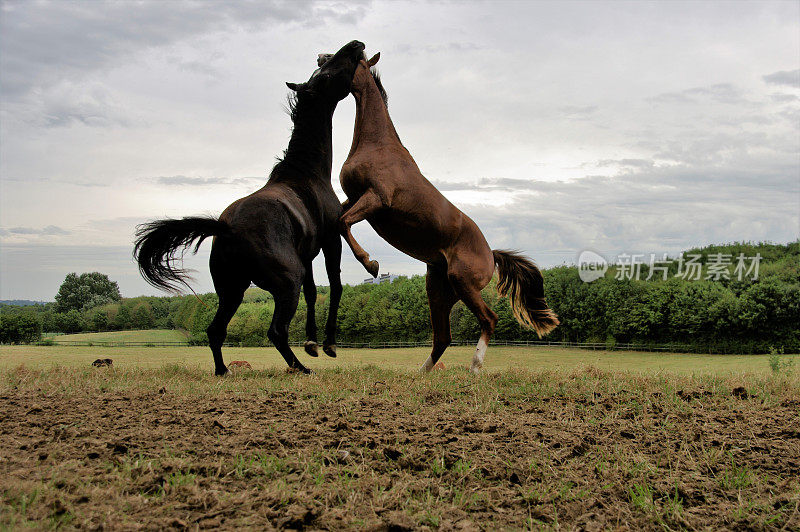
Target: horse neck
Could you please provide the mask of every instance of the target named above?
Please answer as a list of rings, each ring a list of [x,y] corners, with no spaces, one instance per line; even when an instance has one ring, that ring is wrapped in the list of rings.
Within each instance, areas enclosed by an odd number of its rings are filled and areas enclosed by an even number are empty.
[[[392,143],[401,143],[379,90],[370,75],[368,82],[358,90],[353,92],[356,102],[356,114],[353,141],[350,154],[354,153],[359,146]]]
[[[332,168],[332,117],[334,109],[329,109],[322,105],[311,102],[298,102],[295,114],[294,126],[290,140],[283,159],[284,163],[311,171],[311,176],[316,175],[325,180],[329,180]]]

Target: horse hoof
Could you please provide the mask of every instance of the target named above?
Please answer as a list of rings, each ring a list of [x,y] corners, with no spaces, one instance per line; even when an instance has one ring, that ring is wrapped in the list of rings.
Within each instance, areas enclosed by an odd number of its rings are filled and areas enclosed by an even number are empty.
[[[305,341],[304,348],[307,354],[312,357],[318,357],[319,353],[318,352],[318,345],[315,341]]]
[[[367,271],[371,274],[374,278],[378,276],[379,270],[379,262],[374,260],[371,260],[366,266]]]
[[[229,373],[229,369],[228,371],[227,367],[223,367],[220,371],[220,369],[216,369],[215,372],[215,376],[219,376],[219,377],[228,375]]]
[[[332,358],[336,358],[337,354],[336,344],[332,344],[330,345],[323,345],[323,350],[327,356],[331,357]]]
[[[480,374],[481,366],[472,365],[470,368],[470,372],[475,375],[479,375]]]
[[[311,370],[303,366],[297,367],[293,367],[289,366],[291,367],[287,367],[286,372],[289,374],[301,373],[302,374],[309,375],[313,372]]]

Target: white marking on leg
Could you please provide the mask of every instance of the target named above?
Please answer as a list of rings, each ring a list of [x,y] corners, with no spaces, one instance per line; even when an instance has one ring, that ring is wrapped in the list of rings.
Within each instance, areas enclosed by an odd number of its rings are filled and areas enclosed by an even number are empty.
[[[429,356],[428,358],[420,369],[419,371],[422,373],[429,372],[433,368],[434,364],[434,363],[431,357]]]
[[[488,346],[487,342],[482,336],[478,342],[476,347],[476,351],[472,362],[471,371],[476,374],[478,373],[483,365],[484,358],[486,350]]]

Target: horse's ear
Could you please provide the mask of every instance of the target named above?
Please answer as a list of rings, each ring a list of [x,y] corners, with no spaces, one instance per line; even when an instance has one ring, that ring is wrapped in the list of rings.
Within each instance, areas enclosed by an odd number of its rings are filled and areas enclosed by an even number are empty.
[[[286,82],[287,87],[292,90],[296,92],[301,90],[305,87],[305,83],[301,83],[299,84],[290,82]]]
[[[376,64],[377,64],[380,58],[380,52],[377,52],[368,62],[368,67],[372,67]]]

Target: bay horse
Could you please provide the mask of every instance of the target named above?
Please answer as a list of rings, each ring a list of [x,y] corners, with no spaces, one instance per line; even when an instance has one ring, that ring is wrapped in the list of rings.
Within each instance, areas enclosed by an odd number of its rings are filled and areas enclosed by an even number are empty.
[[[487,347],[497,322],[497,316],[482,298],[481,291],[490,281],[496,268],[499,276],[497,290],[501,296],[509,295],[513,313],[520,323],[533,329],[542,338],[560,323],[545,301],[542,274],[532,261],[516,252],[491,249],[476,223],[451,203],[423,176],[411,155],[401,142],[388,113],[386,94],[377,73],[370,69],[379,61],[379,53],[369,60],[360,60],[350,88],[356,102],[356,116],[352,146],[340,174],[340,181],[347,198],[343,205],[344,213],[340,220],[340,230],[355,256],[372,276],[377,276],[379,266],[353,238],[350,227],[365,218],[382,238],[399,250],[427,264],[426,284],[433,334],[432,352],[420,370],[430,372],[451,342],[450,313],[454,304],[461,299],[479,321],[481,333],[471,364],[471,371],[477,374],[482,366]]]
[[[196,241],[194,253],[205,238],[213,237],[209,268],[220,303],[207,332],[217,375],[225,375],[228,370],[223,361],[221,348],[227,333],[227,326],[239,306],[251,282],[273,294],[275,304],[273,316],[267,335],[291,368],[306,373],[310,372],[297,358],[290,347],[288,337],[289,324],[296,311],[302,286],[307,307],[305,351],[312,356],[318,356],[317,333],[315,317],[316,290],[311,261],[323,250],[330,287],[330,307],[322,350],[329,356],[336,357],[336,321],[342,290],[340,277],[341,241],[338,229],[341,206],[331,184],[332,156],[332,117],[337,104],[348,95],[355,70],[363,56],[364,44],[353,40],[335,54],[303,84],[286,83],[295,93],[290,100],[290,112],[293,128],[289,144],[282,159],[274,166],[264,187],[228,206],[219,217],[189,217],[154,221],[137,227],[134,255],[143,276],[152,286],[175,292],[183,285],[188,287],[185,271],[176,267],[177,253]]]

